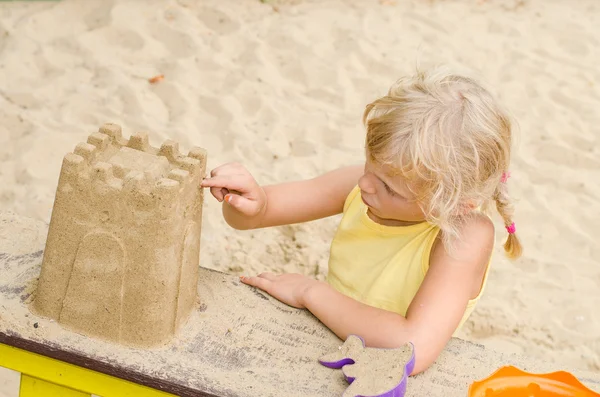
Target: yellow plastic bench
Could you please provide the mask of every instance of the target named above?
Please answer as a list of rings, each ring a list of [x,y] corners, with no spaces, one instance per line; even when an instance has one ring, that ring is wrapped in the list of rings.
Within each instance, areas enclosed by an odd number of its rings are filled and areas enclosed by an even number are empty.
[[[0,366],[20,373],[20,381],[19,390],[14,390],[15,395],[6,397],[89,397],[93,395],[98,396],[166,397],[174,395],[168,393],[89,369],[71,364],[26,350],[17,348],[4,344],[0,344]],[[28,347],[44,350],[42,346],[30,346]],[[6,339],[5,334],[2,339]]]

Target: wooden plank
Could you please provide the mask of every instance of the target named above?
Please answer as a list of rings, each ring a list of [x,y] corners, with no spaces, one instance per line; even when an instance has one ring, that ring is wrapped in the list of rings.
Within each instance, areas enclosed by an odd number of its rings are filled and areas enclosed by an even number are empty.
[[[339,396],[347,386],[340,371],[328,369],[318,364],[317,359],[323,354],[337,348],[342,342],[307,311],[290,308],[257,290],[240,283],[236,277],[202,268],[198,286],[199,300],[192,316],[177,337],[168,345],[150,349],[138,349],[91,339],[64,329],[55,322],[37,316],[28,310],[39,272],[46,228],[43,224],[11,214],[0,213],[0,301],[0,336],[4,343],[13,344],[53,357],[105,373],[119,374],[122,378],[182,396],[277,396],[291,393],[295,396]],[[409,379],[407,396],[466,396],[470,383],[487,376],[502,366],[511,364],[528,371],[547,372],[564,368],[523,357],[508,355],[486,349],[482,346],[453,338],[433,367],[421,375]],[[600,390],[600,374],[566,368],[591,388]]]

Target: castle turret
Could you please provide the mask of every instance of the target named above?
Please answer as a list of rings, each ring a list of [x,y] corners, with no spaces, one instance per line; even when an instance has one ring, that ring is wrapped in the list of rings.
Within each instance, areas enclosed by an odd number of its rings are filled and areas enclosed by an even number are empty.
[[[168,342],[189,316],[196,301],[203,197],[200,183],[206,172],[206,151],[200,148],[193,148],[187,155],[180,153],[177,143],[167,140],[159,149],[150,145],[147,134],[137,133],[128,140],[122,137],[121,128],[113,124],[106,124],[64,157],[57,189],[34,307],[35,311],[79,332],[130,345],[151,346]]]

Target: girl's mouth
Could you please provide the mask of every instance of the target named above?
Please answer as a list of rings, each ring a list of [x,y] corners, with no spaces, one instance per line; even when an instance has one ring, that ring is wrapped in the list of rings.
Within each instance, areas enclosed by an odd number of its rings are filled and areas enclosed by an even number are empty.
[[[368,207],[372,207],[372,205],[366,200],[362,194],[361,193],[361,198],[364,204],[368,206]]]

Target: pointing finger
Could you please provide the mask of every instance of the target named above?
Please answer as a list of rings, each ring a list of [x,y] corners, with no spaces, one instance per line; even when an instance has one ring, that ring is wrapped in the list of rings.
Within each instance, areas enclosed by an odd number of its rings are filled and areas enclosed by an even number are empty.
[[[235,190],[243,193],[248,192],[248,180],[244,176],[240,175],[222,175],[209,178],[205,178],[201,183],[202,187],[212,187],[226,188],[230,190]]]

